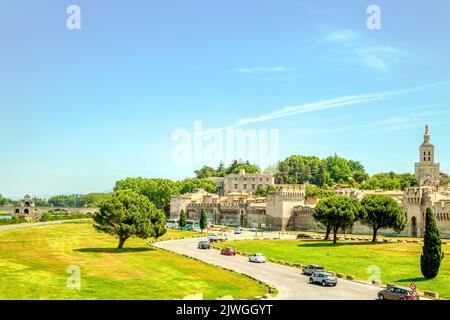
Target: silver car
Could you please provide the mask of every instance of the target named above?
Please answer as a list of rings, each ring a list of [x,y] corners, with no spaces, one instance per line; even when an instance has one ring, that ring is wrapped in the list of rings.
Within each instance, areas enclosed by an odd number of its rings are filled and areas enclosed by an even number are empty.
[[[337,284],[337,278],[333,274],[324,272],[317,272],[310,276],[309,281],[311,284],[316,283],[320,283],[323,287],[330,286],[336,286]]]

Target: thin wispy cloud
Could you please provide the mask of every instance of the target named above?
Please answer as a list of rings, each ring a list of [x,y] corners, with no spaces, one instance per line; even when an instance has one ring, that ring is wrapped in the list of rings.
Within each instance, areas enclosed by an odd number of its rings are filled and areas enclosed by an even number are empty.
[[[250,124],[254,124],[282,118],[294,116],[300,114],[320,111],[330,109],[341,108],[349,106],[360,105],[371,102],[382,101],[392,97],[408,94],[417,91],[431,88],[443,85],[449,85],[450,81],[445,81],[443,82],[439,82],[403,89],[385,91],[376,93],[366,94],[350,95],[326,99],[294,106],[288,106],[280,108],[268,113],[249,118],[244,118],[237,121],[232,125],[227,127],[210,129],[203,132],[200,134],[209,134],[245,126]],[[403,121],[401,118],[391,118],[387,120],[384,120],[393,123],[399,123]],[[378,124],[382,125],[383,123]]]
[[[409,93],[442,84],[443,83],[434,83],[436,84],[431,84],[404,89],[386,91],[377,93],[353,95],[339,97],[293,106],[287,106],[262,115],[250,118],[245,118],[238,121],[234,126],[241,126],[275,119],[287,117],[303,113],[312,112],[328,109],[340,108],[342,107],[384,100],[390,97]]]
[[[378,71],[386,72],[390,70],[388,60],[392,57],[406,54],[401,50],[388,45],[382,44],[366,38],[355,31],[351,30],[340,30],[338,31],[333,31],[323,36],[317,40],[317,43],[324,45],[328,44],[329,45],[338,46],[346,48],[350,53],[355,55],[367,66]]]
[[[276,66],[274,67],[252,67],[238,68],[234,70],[235,72],[244,73],[277,73],[284,72],[288,71],[288,68],[281,66]]]
[[[368,134],[377,134],[381,132],[389,132],[406,130],[423,127],[424,123],[434,118],[432,123],[436,125],[440,123],[437,117],[446,114],[450,114],[450,110],[441,110],[429,111],[410,113],[411,110],[418,110],[440,106],[449,105],[447,104],[436,104],[434,105],[417,106],[415,107],[407,108],[403,110],[401,115],[397,116],[391,116],[381,120],[374,121],[364,124],[354,125],[350,126],[348,125],[341,127],[311,128],[296,132],[300,135],[309,135],[313,134],[316,135],[327,136],[345,132],[357,130],[360,132],[364,132]]]
[[[357,39],[359,37],[358,33],[352,30],[340,30],[338,31],[334,31],[318,39],[319,44],[320,43],[329,42],[337,42],[335,43],[342,42],[348,42],[348,41]]]

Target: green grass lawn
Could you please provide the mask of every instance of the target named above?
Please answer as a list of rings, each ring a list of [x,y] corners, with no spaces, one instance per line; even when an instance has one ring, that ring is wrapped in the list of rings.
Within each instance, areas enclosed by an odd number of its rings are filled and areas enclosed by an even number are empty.
[[[372,273],[367,272],[368,267],[374,265],[379,267],[381,272],[381,280],[384,284],[391,283],[399,285],[408,286],[413,282],[417,283],[418,290],[438,292],[444,298],[450,298],[450,245],[443,245],[445,256],[441,266],[440,273],[436,279],[426,281],[422,276],[420,268],[420,257],[422,250],[422,245],[413,243],[384,243],[376,244],[356,242],[341,242],[334,246],[331,242],[319,241],[275,240],[251,240],[249,241],[235,241],[220,243],[221,247],[231,246],[237,250],[247,253],[262,252],[266,257],[288,262],[306,264],[319,264],[324,266],[326,270],[356,276],[359,280],[366,281]]]
[[[181,299],[189,294],[202,293],[205,299],[215,299],[222,296],[231,296],[236,299],[250,299],[268,292],[266,287],[244,276],[175,254],[146,246],[146,240],[138,239],[128,239],[123,250],[116,250],[117,240],[108,235],[96,232],[90,224],[64,224],[3,231],[0,232],[0,299]],[[69,276],[66,269],[73,264],[81,269],[81,290],[67,289],[66,282]],[[169,230],[164,238],[187,237],[196,233]]]

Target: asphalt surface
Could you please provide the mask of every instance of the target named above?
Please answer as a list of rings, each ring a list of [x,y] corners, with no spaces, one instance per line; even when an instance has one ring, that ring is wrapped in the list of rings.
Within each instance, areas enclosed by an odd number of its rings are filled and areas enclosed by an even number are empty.
[[[278,289],[279,293],[276,299],[285,300],[373,300],[377,299],[377,292],[381,290],[380,288],[370,285],[339,279],[336,287],[323,287],[319,284],[309,284],[309,277],[302,275],[300,269],[268,262],[261,264],[257,264],[249,262],[247,257],[239,256],[222,256],[218,250],[203,250],[197,248],[198,242],[207,238],[199,238],[165,241],[154,244],[157,247],[198,259],[210,264],[216,265],[248,275],[271,285]],[[247,234],[235,236],[229,236],[230,241],[234,238],[241,239],[248,239],[252,238],[254,234],[247,233]]]

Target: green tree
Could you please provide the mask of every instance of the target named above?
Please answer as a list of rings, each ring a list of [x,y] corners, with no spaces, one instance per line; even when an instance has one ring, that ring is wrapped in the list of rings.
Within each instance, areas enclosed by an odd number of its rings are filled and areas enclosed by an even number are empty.
[[[7,204],[8,200],[0,194],[0,206],[3,206]]]
[[[397,174],[393,172],[387,173],[379,173],[371,177],[361,184],[361,188],[365,190],[375,190],[379,189],[384,190],[404,190],[411,187],[418,186],[419,182],[414,175],[408,173],[402,174]]]
[[[60,195],[52,196],[48,201],[49,204],[54,207],[58,207],[77,208],[81,208],[83,207],[83,203],[81,199],[81,196],[77,194],[74,194],[70,195]]]
[[[306,198],[316,197],[320,199],[322,198],[329,197],[335,195],[335,193],[333,189],[327,186],[321,187],[314,185],[311,184],[306,186],[306,192],[305,194]]]
[[[200,227],[202,234],[204,229],[205,231],[206,227],[207,221],[207,218],[205,210],[206,209],[202,209],[200,220]]]
[[[442,250],[441,243],[441,238],[434,216],[433,212],[431,208],[427,208],[425,217],[426,221],[424,239],[423,252],[421,256],[421,271],[423,275],[426,279],[433,279],[437,277],[440,268],[441,262],[444,257]]]
[[[35,205],[39,207],[49,207],[50,205],[48,201],[44,199],[38,198],[33,199],[35,200]]]
[[[203,166],[201,169],[193,171],[196,175],[196,177],[200,179],[212,177],[216,175],[216,171],[211,167],[207,166]]]
[[[178,182],[178,189],[180,194],[190,193],[191,192],[195,189],[199,188],[203,189],[208,192],[213,193],[217,193],[217,183],[207,178],[189,178]]]
[[[259,187],[259,185],[255,192],[255,196],[261,197],[265,197],[270,193],[274,193],[276,191],[275,188],[276,187],[270,186],[265,188],[263,187]]]
[[[336,155],[325,159],[326,168],[329,173],[332,180],[336,183],[344,183],[349,182],[349,178],[353,176],[353,174],[350,168],[348,161],[345,159]]]
[[[87,193],[89,194],[81,195],[81,201],[83,205],[83,207],[88,207],[86,208],[93,207],[99,207],[103,199],[105,199],[108,195],[108,193]]]
[[[140,194],[144,195],[159,209],[164,210],[167,214],[169,211],[171,195],[179,195],[179,184],[175,182],[168,179],[146,179],[139,177],[137,178],[128,178],[123,180],[117,181],[115,186],[114,191],[130,189]]]
[[[445,185],[450,184],[450,178],[448,178],[444,180],[443,183]]]
[[[180,213],[179,221],[178,225],[179,223],[179,228],[182,229],[187,225],[186,216],[184,209],[182,209]]]
[[[146,239],[152,236],[156,236],[155,224],[163,223],[164,214],[151,203],[148,198],[131,190],[120,190],[112,193],[103,201],[98,212],[94,214],[93,218],[94,222],[94,228],[98,231],[110,234],[119,239],[118,249],[123,248],[125,241],[131,237],[137,237]],[[157,233],[160,234],[161,230]]]
[[[227,173],[228,174],[238,174],[240,170],[245,170],[246,173],[258,173],[261,171],[259,167],[255,165],[247,164],[236,164],[238,165],[233,165],[228,168]]]
[[[153,231],[151,235],[156,240],[162,236],[167,232],[166,225],[166,217],[163,211],[161,210],[156,210],[155,212],[154,210],[154,215],[152,216],[151,221],[153,225]]]
[[[362,223],[373,230],[373,237],[372,242],[376,242],[378,231],[383,228],[390,228],[399,233],[406,227],[406,216],[402,208],[397,203],[395,200],[388,196],[382,195],[368,195],[361,201],[362,213],[360,218]]]
[[[327,233],[333,231],[333,243],[337,244],[337,234],[340,228],[341,229],[351,228],[356,220],[358,220],[361,209],[359,201],[356,199],[343,196],[333,196],[322,199],[317,205],[312,214],[315,219],[327,227]]]

